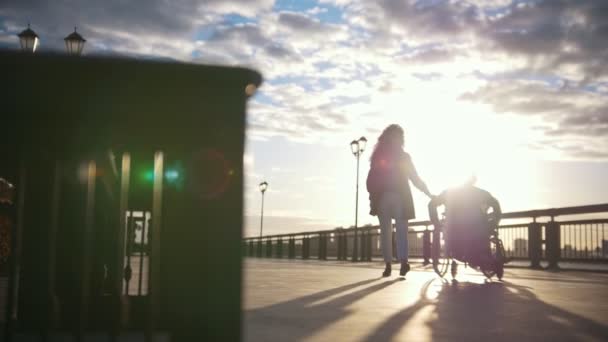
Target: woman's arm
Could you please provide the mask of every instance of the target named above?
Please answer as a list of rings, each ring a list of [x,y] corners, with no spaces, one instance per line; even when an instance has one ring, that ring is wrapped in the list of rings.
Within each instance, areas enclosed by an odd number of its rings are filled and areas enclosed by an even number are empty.
[[[488,193],[489,198],[488,199],[488,204],[492,209],[493,210],[492,215],[493,216],[491,220],[490,221],[491,226],[492,224],[492,229],[496,229],[497,228],[502,216],[502,211],[499,203],[498,200]]]
[[[408,177],[412,182],[416,188],[417,188],[422,192],[426,194],[430,198],[434,197],[433,196],[425,183],[418,174],[416,169],[410,156],[406,154],[406,170]]]
[[[439,227],[440,225],[440,221],[438,217],[437,208],[442,205],[444,205],[446,201],[445,196],[446,198],[446,194],[445,191],[438,196],[433,197],[431,200],[428,205],[429,217],[431,221],[435,227]]]

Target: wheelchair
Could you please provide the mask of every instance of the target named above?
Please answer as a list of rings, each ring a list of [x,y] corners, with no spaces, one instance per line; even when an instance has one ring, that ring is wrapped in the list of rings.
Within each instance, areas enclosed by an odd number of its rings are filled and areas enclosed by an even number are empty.
[[[486,260],[490,260],[491,264],[490,267],[481,263],[478,266],[473,256],[463,252],[457,253],[449,248],[449,244],[446,238],[449,232],[444,231],[445,223],[445,218],[439,227],[435,227],[432,233],[431,252],[433,269],[439,276],[443,278],[449,269],[453,280],[457,275],[458,262],[471,266],[481,272],[489,279],[495,276],[501,281],[504,274],[504,265],[508,262],[505,252],[502,240],[498,237],[498,229],[493,229],[489,237],[489,255],[485,256]]]

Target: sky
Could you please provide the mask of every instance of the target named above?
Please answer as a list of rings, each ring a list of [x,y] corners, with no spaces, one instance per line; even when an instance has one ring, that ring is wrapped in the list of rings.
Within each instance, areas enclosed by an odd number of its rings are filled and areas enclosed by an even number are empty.
[[[41,37],[39,51],[64,50],[63,39],[75,26],[86,40],[85,55],[124,55],[136,58],[167,59],[191,63],[249,66],[263,74],[265,81],[248,103],[245,163],[245,236],[259,235],[261,200],[258,184],[265,179],[269,184],[264,203],[264,234],[295,232],[353,226],[355,217],[356,161],[348,144],[363,135],[370,141],[360,160],[359,225],[377,224],[377,219],[369,215],[369,203],[365,183],[371,152],[380,132],[389,124],[398,123],[405,129],[405,149],[411,155],[418,172],[434,194],[463,181],[471,173],[477,174],[478,184],[498,198],[505,212],[608,202],[608,0],[541,1],[481,0],[458,1],[414,0],[172,0],[126,1],[118,0],[3,0],[0,4],[0,49],[18,49],[17,34],[28,25]],[[418,220],[427,219],[425,195],[413,189]]]

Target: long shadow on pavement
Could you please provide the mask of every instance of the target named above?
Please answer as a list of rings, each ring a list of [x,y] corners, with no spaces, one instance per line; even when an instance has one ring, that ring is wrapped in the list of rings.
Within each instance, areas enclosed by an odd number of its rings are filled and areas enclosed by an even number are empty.
[[[388,341],[400,334],[403,327],[421,310],[429,306],[433,308],[425,310],[424,336],[418,335],[416,339],[435,341],[536,341],[540,340],[561,341],[608,341],[608,327],[539,300],[529,288],[505,282],[472,283],[468,282],[449,282],[436,279],[429,282],[422,288],[420,300],[415,304],[402,310],[388,319],[362,341]],[[433,281],[442,281],[435,290],[437,298],[428,298],[428,292]]]
[[[271,331],[250,331],[249,336],[252,340],[294,341],[303,339],[317,332],[323,328],[349,315],[348,306],[361,299],[375,292],[383,289],[404,279],[399,278],[382,282],[333,298],[331,297],[358,287],[378,281],[383,278],[374,278],[320,292],[261,308],[245,311],[246,321],[253,326],[260,327],[266,326],[271,330],[272,326],[291,326],[285,332],[286,336],[278,335],[282,329]],[[306,324],[298,324],[298,322],[306,322]],[[316,304],[323,300],[327,301]]]

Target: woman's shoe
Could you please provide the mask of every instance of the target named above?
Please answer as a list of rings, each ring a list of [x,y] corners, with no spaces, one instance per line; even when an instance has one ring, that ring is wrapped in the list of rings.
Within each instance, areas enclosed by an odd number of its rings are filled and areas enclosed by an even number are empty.
[[[392,263],[386,263],[385,269],[383,273],[382,272],[382,277],[388,277],[390,276],[392,271],[391,264]]]
[[[400,276],[405,276],[410,270],[410,266],[408,262],[401,262]]]

